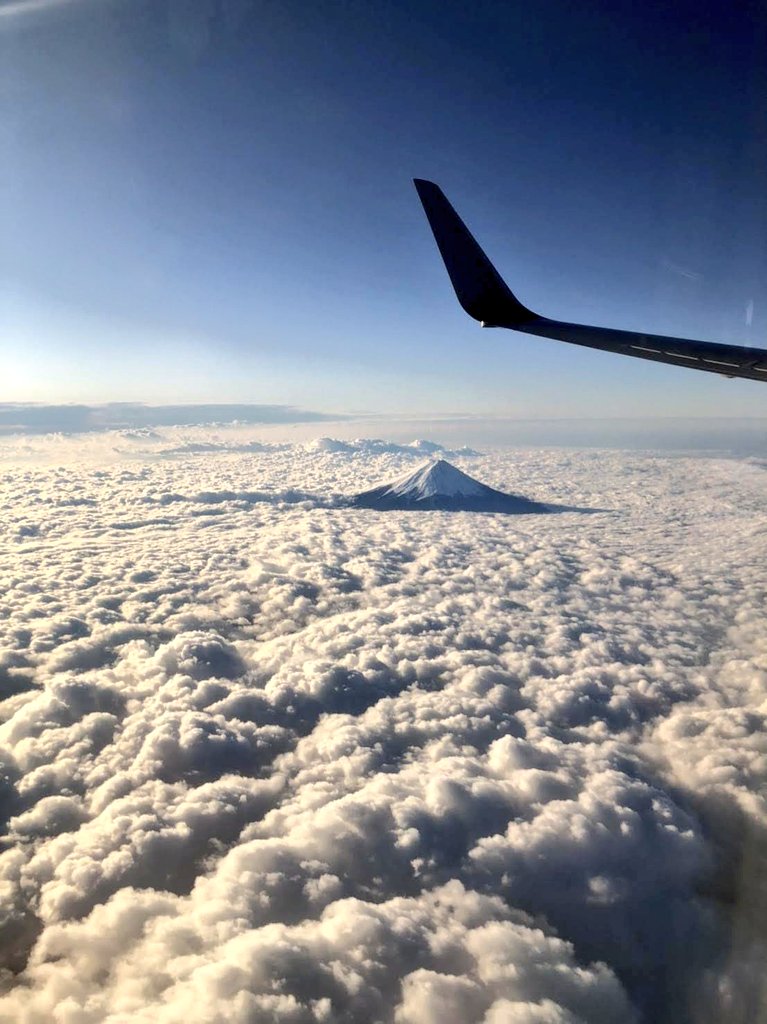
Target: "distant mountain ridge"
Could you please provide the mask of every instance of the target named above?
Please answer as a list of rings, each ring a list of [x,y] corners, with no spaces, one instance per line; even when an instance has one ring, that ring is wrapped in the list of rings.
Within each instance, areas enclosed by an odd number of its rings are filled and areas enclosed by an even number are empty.
[[[547,506],[520,496],[501,492],[482,483],[458,469],[443,459],[435,459],[423,464],[414,472],[406,475],[395,481],[358,494],[350,499],[350,504],[355,507],[383,510],[432,510],[493,512],[519,514],[548,512]]]

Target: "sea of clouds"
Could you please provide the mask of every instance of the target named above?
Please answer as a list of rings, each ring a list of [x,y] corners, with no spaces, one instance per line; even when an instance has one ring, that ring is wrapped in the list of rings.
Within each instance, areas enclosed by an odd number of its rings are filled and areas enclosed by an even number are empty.
[[[0,444],[3,506],[0,527],[0,807],[5,828],[0,865],[1,1020],[70,1024],[194,1022],[517,1024],[755,1021],[764,1010],[767,739],[767,471],[756,461],[565,449],[447,452],[459,467],[493,487],[580,511],[535,516],[378,512],[345,508],[340,498],[412,469],[440,446],[360,440],[268,444],[244,433],[140,428],[71,438],[10,439]]]

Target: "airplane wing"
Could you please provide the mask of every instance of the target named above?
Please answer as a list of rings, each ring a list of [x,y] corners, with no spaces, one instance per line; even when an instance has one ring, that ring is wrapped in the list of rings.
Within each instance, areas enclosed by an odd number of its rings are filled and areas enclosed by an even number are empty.
[[[502,327],[597,349],[720,374],[725,376],[767,381],[767,350],[641,333],[551,320],[529,310],[513,294],[438,186],[426,180],[414,179],[415,185],[459,302],[465,311],[485,327]]]

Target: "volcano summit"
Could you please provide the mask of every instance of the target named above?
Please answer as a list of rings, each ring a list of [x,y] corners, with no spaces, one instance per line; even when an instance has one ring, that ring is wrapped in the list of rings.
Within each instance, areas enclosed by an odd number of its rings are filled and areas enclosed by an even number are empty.
[[[426,462],[414,472],[395,481],[356,495],[351,499],[351,504],[356,507],[384,510],[432,510],[465,511],[523,514],[528,513],[539,513],[548,511],[546,506],[517,495],[506,494],[479,482],[442,459]]]

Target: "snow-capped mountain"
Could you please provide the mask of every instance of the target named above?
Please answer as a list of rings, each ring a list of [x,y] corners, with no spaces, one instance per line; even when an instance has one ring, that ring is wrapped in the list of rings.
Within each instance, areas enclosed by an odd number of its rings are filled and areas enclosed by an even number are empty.
[[[415,471],[393,482],[356,495],[350,500],[353,506],[383,510],[456,510],[513,513],[547,512],[546,506],[517,495],[506,494],[481,483],[442,459],[426,462]]]

